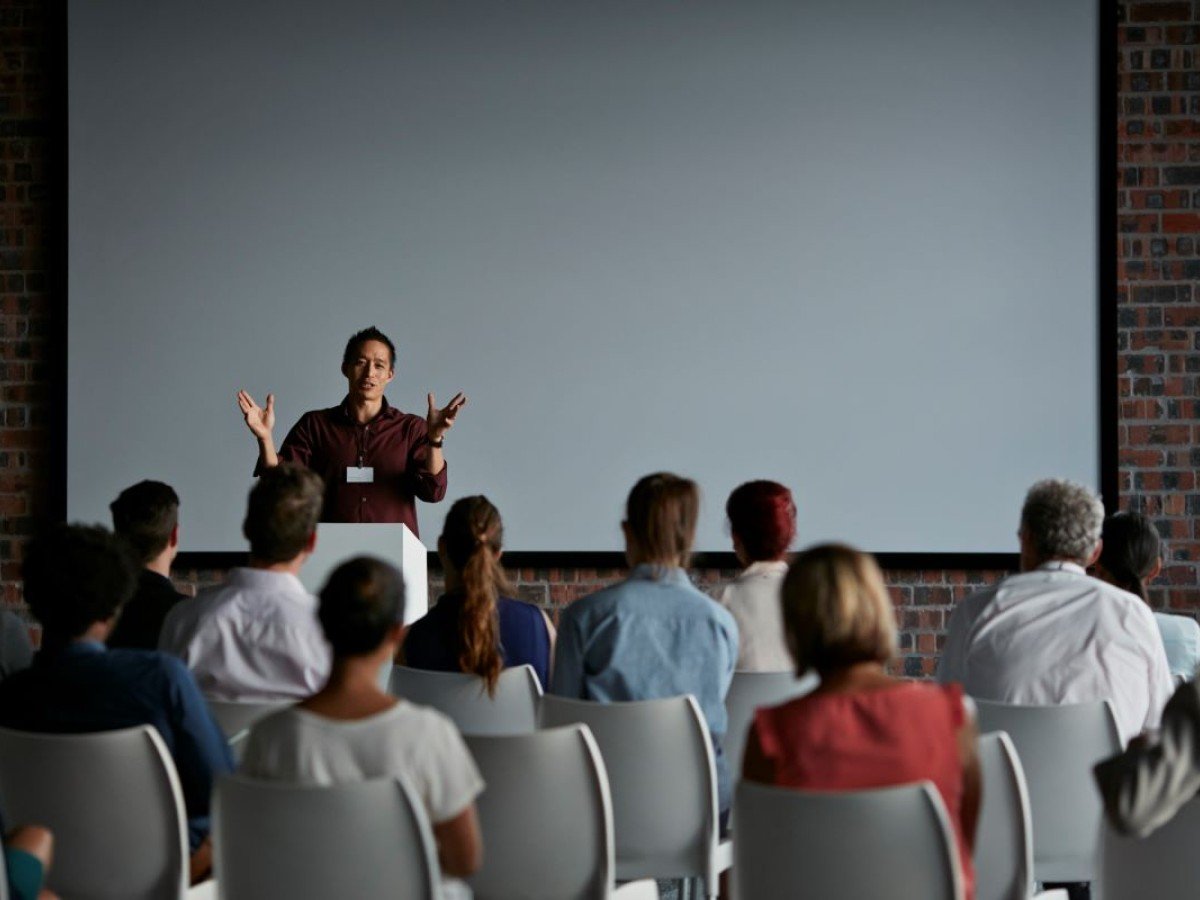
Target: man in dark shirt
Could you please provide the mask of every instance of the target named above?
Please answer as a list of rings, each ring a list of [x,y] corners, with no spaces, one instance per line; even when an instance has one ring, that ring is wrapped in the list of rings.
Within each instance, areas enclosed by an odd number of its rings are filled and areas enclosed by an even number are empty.
[[[107,641],[109,646],[156,650],[166,613],[185,596],[176,591],[169,577],[170,569],[179,548],[178,521],[179,498],[171,487],[161,482],[145,480],[124,490],[110,506],[115,534],[124,540],[142,566],[135,593],[122,610],[116,625]]]
[[[348,394],[338,406],[305,413],[290,431],[277,452],[274,443],[274,394],[268,394],[265,408],[259,406],[245,390],[238,393],[239,406],[260,447],[256,475],[282,461],[298,463],[320,474],[326,485],[321,522],[402,522],[418,535],[415,499],[436,503],[444,497],[447,485],[446,466],[442,450],[444,438],[467,399],[460,391],[445,408],[437,409],[433,393],[428,394],[428,412],[425,418],[402,412],[389,405],[382,392],[394,378],[395,344],[374,326],[353,335],[345,347],[341,370],[348,383]]]
[[[76,733],[111,730],[146,724],[156,727],[175,762],[186,806],[194,876],[205,871],[210,853],[207,839],[211,793],[216,776],[234,769],[229,748],[208,710],[191,675],[181,660],[158,652],[131,649],[107,650],[105,644],[123,603],[132,595],[136,570],[123,544],[104,528],[61,525],[27,545],[24,564],[24,597],[43,628],[43,645],[32,666],[0,683],[0,726],[33,732]]]

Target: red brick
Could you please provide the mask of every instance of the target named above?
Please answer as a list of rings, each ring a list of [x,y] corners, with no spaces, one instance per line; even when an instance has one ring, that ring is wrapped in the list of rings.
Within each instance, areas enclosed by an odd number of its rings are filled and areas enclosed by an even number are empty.
[[[1165,2],[1161,3],[1137,3],[1129,5],[1126,20],[1130,23],[1148,23],[1187,22],[1191,21],[1191,5],[1186,2]]]
[[[1200,233],[1200,213],[1163,213],[1162,218],[1162,231],[1166,233]]]

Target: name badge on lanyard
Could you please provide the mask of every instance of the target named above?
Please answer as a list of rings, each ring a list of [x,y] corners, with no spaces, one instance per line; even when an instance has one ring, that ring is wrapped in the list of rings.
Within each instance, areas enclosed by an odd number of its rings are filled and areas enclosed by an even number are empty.
[[[348,466],[346,469],[346,481],[351,484],[360,483],[373,483],[374,479],[374,471],[373,467],[360,467]]]

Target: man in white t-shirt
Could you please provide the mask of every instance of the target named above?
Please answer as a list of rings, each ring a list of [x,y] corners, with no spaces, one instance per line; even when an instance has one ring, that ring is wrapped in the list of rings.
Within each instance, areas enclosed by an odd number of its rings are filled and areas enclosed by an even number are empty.
[[[938,671],[939,682],[960,682],[974,698],[1026,705],[1051,705],[1110,700],[1123,744],[1144,730],[1155,728],[1173,688],[1165,653],[1153,614],[1140,598],[1085,574],[1099,554],[1104,510],[1099,498],[1087,488],[1061,479],[1035,483],[1026,496],[1020,523],[1021,573],[964,600],[953,612]]]
[[[394,568],[379,560],[360,556],[337,567],[320,595],[320,621],[334,653],[332,670],[325,686],[310,699],[266,718],[252,728],[242,760],[241,772],[254,777],[292,783],[324,785],[389,777],[403,778],[422,800],[436,839],[442,873],[453,878],[467,877],[479,868],[483,857],[474,801],[485,785],[454,723],[440,712],[391,696],[379,688],[377,676],[380,666],[393,658],[403,633],[403,580]],[[457,886],[444,896],[461,895],[465,887],[453,882]]]
[[[330,652],[316,616],[317,602],[296,576],[315,547],[317,522],[324,496],[320,477],[303,467],[285,464],[266,471],[250,492],[243,530],[250,544],[250,566],[232,569],[223,584],[175,606],[164,621],[159,649],[183,658],[204,695],[211,699],[247,702],[298,699],[310,696],[323,685],[330,668]]]

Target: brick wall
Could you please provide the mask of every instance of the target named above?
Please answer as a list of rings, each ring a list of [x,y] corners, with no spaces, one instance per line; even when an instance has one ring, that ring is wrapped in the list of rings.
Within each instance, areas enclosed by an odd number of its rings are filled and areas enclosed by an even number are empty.
[[[1154,592],[1155,604],[1193,613],[1200,609],[1196,570],[1200,553],[1200,493],[1196,486],[1200,433],[1196,387],[1200,361],[1200,317],[1194,283],[1200,276],[1200,78],[1195,56],[1200,44],[1200,2],[1130,3],[1118,5],[1118,107],[1120,272],[1118,282],[1121,505],[1150,513],[1169,542],[1168,566]],[[53,367],[60,356],[49,337],[63,297],[50,293],[51,240],[63,188],[48,173],[57,152],[49,117],[54,80],[52,47],[62,41],[61,24],[46,19],[43,2],[6,2],[0,6],[0,286],[0,578],[4,604],[19,607],[18,567],[22,542],[38,520],[52,514],[56,473],[48,426]],[[887,573],[902,628],[900,669],[914,676],[930,672],[952,603],[1003,573],[971,571],[897,571]],[[526,570],[513,573],[522,595],[554,611],[620,576],[620,572],[587,570]],[[219,572],[178,572],[181,583],[192,586],[216,580]],[[706,570],[695,573],[701,585],[711,586],[729,574]],[[1013,507],[996,513],[1015,520],[1020,498],[1013,497]]]

